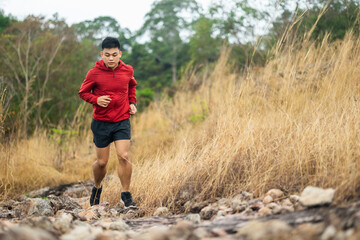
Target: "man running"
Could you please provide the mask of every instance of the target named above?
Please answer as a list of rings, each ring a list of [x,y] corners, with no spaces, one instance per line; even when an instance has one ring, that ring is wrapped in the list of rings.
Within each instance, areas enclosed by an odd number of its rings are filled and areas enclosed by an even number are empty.
[[[125,208],[136,206],[129,191],[132,172],[132,165],[129,159],[128,153],[130,148],[130,142],[131,134],[129,117],[137,112],[136,103],[136,81],[133,76],[134,72],[132,67],[123,63],[120,59],[121,57],[120,44],[117,38],[107,37],[102,41],[102,50],[100,53],[102,60],[96,62],[95,66],[89,71],[79,90],[79,97],[93,105],[93,119],[91,124],[91,128],[96,149],[97,160],[92,165],[94,177],[94,185],[90,199],[90,206],[99,204],[102,190],[102,181],[106,174],[106,168],[109,158],[110,143],[114,142],[119,163],[117,168],[117,172],[122,186],[121,201]]]

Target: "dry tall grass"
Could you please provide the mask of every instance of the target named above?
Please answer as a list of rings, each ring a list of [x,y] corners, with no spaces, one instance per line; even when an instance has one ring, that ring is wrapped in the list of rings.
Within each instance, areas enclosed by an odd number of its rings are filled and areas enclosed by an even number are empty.
[[[19,139],[0,144],[0,189],[1,195],[0,200],[8,199],[35,189],[47,186],[53,186],[74,181],[90,179],[92,175],[88,167],[94,159],[93,152],[89,146],[89,134],[82,141],[76,140],[70,140],[63,144],[59,144],[59,136],[49,136],[50,134],[45,131],[27,139]],[[79,145],[81,141],[84,145]]]
[[[279,188],[290,194],[298,192],[308,185],[335,188],[337,201],[352,199],[360,195],[360,149],[359,145],[360,121],[360,40],[349,33],[343,41],[329,43],[326,37],[319,45],[309,41],[285,45],[281,51],[274,53],[274,57],[263,69],[243,75],[232,74],[231,67],[226,64],[229,51],[224,52],[209,78],[203,80],[201,87],[197,91],[187,88],[177,93],[173,99],[165,99],[152,105],[149,110],[136,117],[133,121],[133,140],[132,156],[134,163],[132,190],[140,206],[147,210],[161,205],[176,208],[176,200],[181,192],[186,189],[200,200],[215,197],[227,197],[244,190],[252,192],[258,196],[273,188]],[[104,200],[116,205],[119,200],[120,191],[118,178],[114,178],[105,185]],[[198,81],[201,75],[189,74],[186,82]]]
[[[360,40],[349,33],[343,41],[329,43],[326,38],[319,44],[307,41],[284,45],[263,68],[241,75],[233,73],[232,67],[227,64],[227,58],[230,50],[225,51],[209,77],[193,71],[188,72],[180,91],[171,99],[166,98],[154,104],[146,111],[132,119],[133,133],[132,158],[134,166],[132,192],[140,207],[149,211],[161,205],[177,209],[177,198],[184,189],[200,200],[219,196],[226,197],[244,190],[252,192],[259,196],[271,188],[281,188],[287,193],[296,193],[308,185],[336,188],[337,201],[353,199],[360,195],[360,149],[359,144],[360,108]],[[0,150],[1,191],[8,193],[20,192],[32,188],[76,180],[92,178],[91,166],[96,154],[88,151],[92,141],[88,130],[80,142],[70,144],[66,152],[71,154],[58,164],[59,147],[45,135],[36,136]],[[118,178],[113,177],[104,183],[103,201],[118,204],[121,190]],[[113,148],[108,173],[115,173],[116,159]],[[202,81],[196,90],[191,87]]]

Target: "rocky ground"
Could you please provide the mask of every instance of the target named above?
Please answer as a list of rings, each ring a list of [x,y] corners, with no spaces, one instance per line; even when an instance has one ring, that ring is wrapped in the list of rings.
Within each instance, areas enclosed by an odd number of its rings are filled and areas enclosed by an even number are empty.
[[[351,240],[360,239],[360,203],[354,203],[343,206],[336,206],[332,203],[335,190],[306,187],[300,196],[295,195],[287,196],[279,189],[272,189],[263,197],[259,199],[254,199],[252,193],[242,192],[230,199],[216,199],[204,202],[199,202],[193,199],[188,199],[184,204],[184,213],[179,215],[172,214],[166,207],[158,208],[151,217],[144,217],[145,212],[140,209],[134,210],[125,210],[121,206],[111,207],[106,203],[91,207],[86,207],[92,184],[91,182],[79,182],[59,186],[54,188],[46,188],[31,192],[27,196],[23,196],[15,200],[9,200],[0,204],[0,239],[8,240],[59,239],[64,240],[87,239],[105,240],[126,239],[154,239],[158,240],[177,239],[252,239],[256,240],[277,239],[318,239],[325,240],[334,239],[338,240],[347,239]]]

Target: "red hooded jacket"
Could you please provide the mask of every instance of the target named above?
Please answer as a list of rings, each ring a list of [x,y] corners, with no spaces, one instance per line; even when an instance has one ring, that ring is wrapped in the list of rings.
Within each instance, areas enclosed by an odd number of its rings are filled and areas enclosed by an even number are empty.
[[[96,62],[95,67],[89,71],[79,90],[79,96],[85,101],[93,104],[93,116],[95,120],[110,122],[116,122],[130,118],[129,107],[129,103],[136,103],[136,81],[133,76],[134,72],[132,66],[124,64],[120,59],[119,65],[113,70],[105,66],[103,60],[101,60]],[[109,95],[111,101],[107,107],[102,107],[97,104],[97,98],[104,95]]]

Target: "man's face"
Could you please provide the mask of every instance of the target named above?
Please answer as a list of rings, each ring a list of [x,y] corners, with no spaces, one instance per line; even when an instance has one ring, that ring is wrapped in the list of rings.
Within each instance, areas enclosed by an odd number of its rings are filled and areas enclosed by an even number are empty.
[[[117,67],[119,63],[120,58],[122,53],[118,48],[109,48],[111,49],[106,48],[102,50],[104,51],[99,52],[106,66],[113,69]]]

